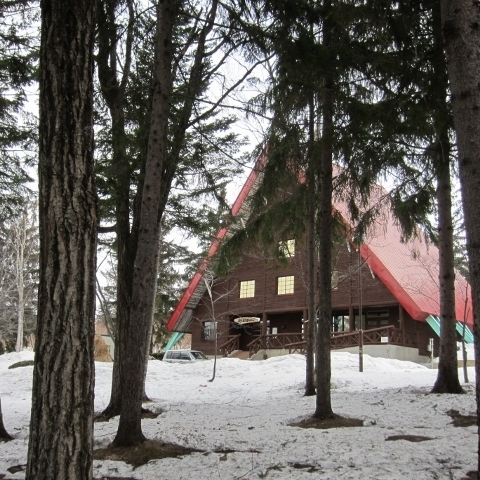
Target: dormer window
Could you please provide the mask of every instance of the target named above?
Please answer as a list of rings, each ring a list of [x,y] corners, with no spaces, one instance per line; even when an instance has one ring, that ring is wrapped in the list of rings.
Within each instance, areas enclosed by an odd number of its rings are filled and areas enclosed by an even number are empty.
[[[286,257],[290,257],[290,258],[295,256],[295,239],[291,239],[287,240],[284,240],[279,242],[279,251],[282,255]]]

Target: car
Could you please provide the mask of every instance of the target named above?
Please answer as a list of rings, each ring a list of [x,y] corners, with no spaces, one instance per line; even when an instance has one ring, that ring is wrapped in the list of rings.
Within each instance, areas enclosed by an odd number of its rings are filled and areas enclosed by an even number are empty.
[[[163,361],[171,363],[186,363],[195,362],[201,360],[207,360],[207,357],[201,351],[193,350],[169,350],[165,352],[163,357]]]

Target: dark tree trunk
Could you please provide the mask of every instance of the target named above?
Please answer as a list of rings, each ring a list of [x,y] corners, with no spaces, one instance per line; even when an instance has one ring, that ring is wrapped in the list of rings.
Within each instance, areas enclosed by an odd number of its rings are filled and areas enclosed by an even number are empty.
[[[453,230],[451,210],[451,185],[449,163],[447,158],[438,174],[437,193],[439,245],[439,274],[440,294],[441,328],[439,361],[437,378],[431,393],[464,393],[459,381],[458,373],[456,323],[455,308],[455,277],[453,243]]]
[[[331,268],[332,246],[332,180],[333,140],[334,128],[333,124],[334,96],[333,90],[334,84],[333,75],[325,74],[321,99],[322,117],[323,121],[320,160],[320,180],[319,187],[320,191],[318,223],[317,230],[319,237],[319,316],[317,332],[316,367],[316,409],[313,417],[322,419],[334,417],[331,404],[331,339]],[[332,21],[329,15],[331,8],[331,1],[326,1],[325,6],[326,13],[324,18],[323,41],[324,46],[327,50],[332,47]]]
[[[173,27],[177,12],[179,2],[169,2],[165,0],[158,3],[157,12],[157,27],[155,77],[151,122],[143,188],[140,208],[139,231],[133,274],[132,305],[126,339],[128,355],[121,359],[122,365],[122,373],[129,382],[123,381],[121,386],[122,394],[121,414],[118,431],[113,444],[117,446],[129,446],[139,444],[145,440],[141,426],[141,414],[146,366],[146,351],[149,347],[148,342],[152,322],[156,285],[159,242],[159,212],[161,204],[162,193],[160,188],[165,157],[169,103],[172,84],[171,72],[173,51],[172,38]]]
[[[315,246],[315,219],[316,211],[315,207],[316,197],[316,187],[314,165],[315,160],[314,155],[315,129],[315,117],[313,95],[310,103],[309,136],[309,164],[307,168],[307,266],[308,310],[308,323],[306,335],[306,373],[305,396],[312,396],[316,394],[315,381],[315,340],[316,328],[315,293],[315,255],[316,251]]]
[[[478,207],[480,203],[480,119],[479,115],[480,91],[478,84],[480,77],[480,3],[469,0],[442,0],[442,23],[450,84],[455,127],[457,135],[459,168],[462,192],[469,259],[469,273],[472,292],[475,344],[476,378],[480,379],[480,346],[478,341],[480,333],[480,223],[478,219]],[[476,380],[477,416],[480,420],[480,382]],[[477,451],[480,452],[480,437]],[[478,468],[480,472],[480,455]]]
[[[33,380],[32,407],[26,479],[87,479],[92,477],[94,368],[95,274],[97,213],[94,180],[93,135],[93,52],[95,21],[95,0],[78,0],[74,2],[59,0],[41,0],[42,26],[40,57],[40,111],[39,180],[40,271],[35,361]]]
[[[0,400],[0,441],[8,441],[13,439],[14,438],[10,436],[4,427],[2,410],[1,405],[1,398]]]
[[[305,396],[314,396],[316,391],[315,384],[315,353],[316,327],[315,290],[315,254],[316,252],[314,238],[315,210],[312,204],[311,197],[315,198],[315,191],[309,191],[313,186],[309,186],[307,191],[309,206],[307,230],[307,273],[308,277],[307,281],[308,291],[308,322],[306,336],[306,373]]]
[[[115,354],[112,378],[112,385],[110,402],[102,414],[107,417],[112,417],[120,414],[121,406],[121,383],[123,376],[121,372],[121,358],[125,355],[126,345],[126,333],[128,328],[133,272],[133,235],[130,229],[130,189],[132,168],[126,154],[127,138],[126,140],[124,107],[126,83],[130,74],[132,39],[134,24],[134,14],[132,6],[129,1],[130,21],[128,25],[128,30],[124,63],[121,81],[118,80],[117,50],[118,30],[116,26],[115,7],[117,2],[98,0],[98,53],[96,57],[98,68],[98,73],[102,94],[109,109],[112,121],[112,144],[113,158],[111,176],[115,181],[114,191],[116,228],[117,262],[117,300],[116,304],[117,320],[115,336]]]
[[[440,4],[434,0],[431,7],[433,22],[434,51],[432,56],[435,75],[435,87],[438,92],[433,112],[436,135],[436,143],[433,147],[432,156],[437,178],[437,190],[436,194],[438,213],[439,252],[439,274],[441,329],[438,374],[431,393],[464,393],[458,378],[457,344],[455,301],[455,279],[452,212],[452,200],[450,166],[450,142],[449,138],[450,116],[447,104],[448,86],[447,68],[444,53],[441,25]]]

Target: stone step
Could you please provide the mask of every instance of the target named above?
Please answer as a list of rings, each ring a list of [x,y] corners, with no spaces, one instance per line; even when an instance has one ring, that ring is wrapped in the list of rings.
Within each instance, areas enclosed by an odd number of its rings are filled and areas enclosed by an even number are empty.
[[[248,360],[249,358],[249,351],[237,350],[237,351],[231,354],[231,358],[240,358],[238,359]]]

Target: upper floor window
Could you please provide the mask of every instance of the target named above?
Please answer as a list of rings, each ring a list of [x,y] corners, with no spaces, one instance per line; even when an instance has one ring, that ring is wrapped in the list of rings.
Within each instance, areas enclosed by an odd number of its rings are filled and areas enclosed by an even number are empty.
[[[255,280],[250,280],[246,281],[241,281],[239,287],[239,297],[242,298],[250,298],[255,296]]]
[[[295,239],[290,239],[288,240],[280,241],[279,244],[279,250],[282,255],[286,257],[294,257],[295,253]]]
[[[278,277],[277,282],[277,294],[280,295],[289,294],[293,294],[294,292],[294,276],[286,276],[284,277]]]

